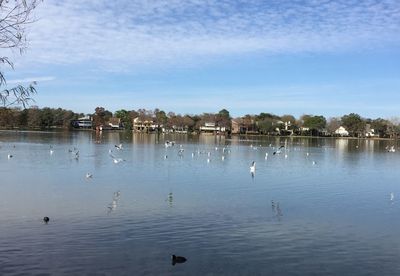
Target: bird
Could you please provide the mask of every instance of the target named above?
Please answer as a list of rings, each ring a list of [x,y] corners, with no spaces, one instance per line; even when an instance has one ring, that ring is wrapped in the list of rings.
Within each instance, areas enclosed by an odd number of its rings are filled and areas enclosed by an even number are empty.
[[[10,154],[8,154],[7,158],[8,156],[8,159],[10,159],[14,156]]]
[[[309,152],[308,153],[307,151],[306,156],[309,156]]]
[[[250,171],[251,173],[255,173],[256,167],[256,163],[257,162],[253,161],[250,167]]]
[[[165,154],[164,159],[167,159],[168,157],[168,155],[166,155]]]
[[[269,159],[268,158],[268,153],[266,153],[265,156],[265,160]]]
[[[187,259],[185,257],[181,256],[172,255],[171,257],[172,261],[172,265],[175,265],[177,263],[183,263],[187,261]]]
[[[126,160],[123,159],[121,158],[113,158],[113,162],[116,164],[117,164]]]
[[[114,145],[115,148],[117,148],[117,150],[122,150],[123,149],[122,144],[118,144],[120,145]]]
[[[211,161],[211,159],[209,157],[207,160],[207,163],[210,163]]]
[[[50,220],[49,217],[45,216],[43,219],[43,221],[47,224],[49,221]]]
[[[315,165],[316,165],[316,161],[312,161],[312,164]]]
[[[88,179],[93,177],[93,175],[88,172],[87,174],[86,172],[86,178]]]
[[[50,154],[51,156],[54,152],[51,148],[49,152]]]
[[[222,155],[221,160],[224,161],[225,157],[226,156]]]
[[[172,204],[173,200],[173,194],[171,191],[168,195],[167,199],[165,200],[170,204]]]
[[[394,199],[394,194],[395,193],[391,192],[390,197],[390,201],[392,201],[393,203]]]

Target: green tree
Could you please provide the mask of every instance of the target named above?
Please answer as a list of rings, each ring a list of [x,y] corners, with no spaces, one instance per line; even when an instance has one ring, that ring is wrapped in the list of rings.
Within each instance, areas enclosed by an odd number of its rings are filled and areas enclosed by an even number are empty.
[[[216,124],[221,127],[225,127],[226,129],[230,129],[231,127],[231,119],[229,111],[225,109],[221,109],[216,116]]]
[[[261,134],[271,134],[276,132],[277,125],[275,124],[276,120],[272,118],[265,117],[264,119],[257,121],[257,125],[259,130]]]
[[[341,120],[343,125],[350,134],[351,135],[356,137],[360,137],[365,129],[365,122],[361,117],[360,115],[354,113],[350,113],[350,114],[342,116]]]
[[[119,118],[120,119],[122,124],[124,128],[129,130],[130,129],[132,128],[132,119],[129,112],[127,110],[123,109],[122,109],[115,112],[115,117]]]
[[[303,117],[303,126],[310,129],[311,133],[313,136],[317,135],[325,128],[326,124],[326,120],[324,116],[315,116],[307,115]]]
[[[374,129],[375,133],[376,133],[380,136],[378,137],[384,137],[389,135],[389,130],[392,125],[390,121],[380,118],[379,118],[372,120],[370,123],[372,129]]]

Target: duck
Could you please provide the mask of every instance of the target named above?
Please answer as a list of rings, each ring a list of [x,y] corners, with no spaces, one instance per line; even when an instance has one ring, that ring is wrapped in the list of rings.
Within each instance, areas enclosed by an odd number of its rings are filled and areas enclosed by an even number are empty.
[[[43,219],[43,221],[47,224],[49,221],[50,220],[49,217],[45,216]]]
[[[181,256],[172,255],[171,257],[172,261],[172,265],[175,265],[177,263],[183,263],[187,261],[187,259],[185,257]]]

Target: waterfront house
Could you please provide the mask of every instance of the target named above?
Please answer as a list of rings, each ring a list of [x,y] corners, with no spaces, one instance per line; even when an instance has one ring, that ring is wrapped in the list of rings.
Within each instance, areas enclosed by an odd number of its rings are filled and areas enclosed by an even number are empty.
[[[108,122],[108,126],[112,128],[110,129],[120,129],[121,127],[121,122],[120,118],[112,117],[111,117]]]
[[[85,116],[72,121],[71,124],[74,128],[92,128],[93,124],[93,119],[91,115],[87,115]]]
[[[334,135],[343,136],[341,137],[345,136],[349,136],[349,132],[342,126],[341,126],[337,129],[336,129],[334,133],[336,134]]]
[[[207,122],[203,124],[205,125],[200,126],[199,130],[201,131],[199,132],[205,132],[218,133],[225,132],[227,128],[218,126],[213,122]]]
[[[370,124],[366,124],[365,129],[365,136],[368,137],[379,137],[379,134],[375,133],[375,131],[373,128],[372,129]]]
[[[148,119],[142,120],[138,117],[137,117],[133,119],[133,131],[138,132],[152,132],[158,130],[161,126],[155,123],[152,119]]]

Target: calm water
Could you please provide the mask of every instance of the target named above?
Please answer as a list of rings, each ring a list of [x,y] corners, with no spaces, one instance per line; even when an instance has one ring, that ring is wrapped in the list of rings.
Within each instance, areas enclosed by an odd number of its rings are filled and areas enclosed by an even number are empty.
[[[33,133],[0,132],[0,275],[292,275],[400,275],[400,149],[393,153],[388,153],[384,147],[393,145],[393,141],[377,141],[334,139],[267,138],[252,140],[236,137],[231,140],[212,136],[177,136],[133,135],[129,133],[104,133],[98,137],[93,132]],[[171,254],[185,256],[188,262],[171,266]],[[164,146],[165,140],[174,140],[178,143],[169,149]],[[256,174],[252,176],[249,168],[252,161],[256,161]],[[281,154],[272,155],[279,145],[286,145]],[[109,154],[110,148],[114,157],[126,160],[115,164]],[[75,148],[80,151],[78,160],[70,151]],[[121,143],[124,150],[117,150],[113,145]],[[47,225],[42,220],[45,215],[51,218]],[[179,156],[180,144],[185,151]],[[87,178],[86,173],[91,173],[93,177]],[[50,144],[54,152],[50,155]]]

